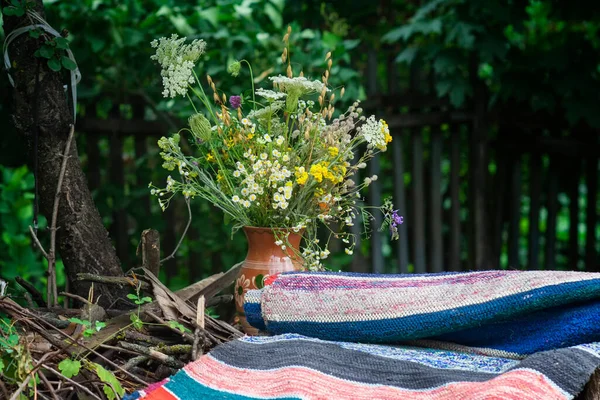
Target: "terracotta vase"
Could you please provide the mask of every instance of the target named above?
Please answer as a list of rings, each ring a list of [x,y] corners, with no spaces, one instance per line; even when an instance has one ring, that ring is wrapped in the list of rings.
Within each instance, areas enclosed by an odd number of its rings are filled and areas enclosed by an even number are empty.
[[[246,320],[243,308],[245,293],[249,290],[264,288],[266,278],[277,273],[300,270],[302,266],[302,260],[298,253],[302,232],[294,233],[291,229],[277,228],[243,227],[248,243],[248,252],[234,286],[234,292],[237,314],[240,322],[246,334],[251,335],[258,335],[259,331],[250,325]],[[278,240],[274,231],[285,233],[289,230],[288,247],[284,250],[274,243]]]

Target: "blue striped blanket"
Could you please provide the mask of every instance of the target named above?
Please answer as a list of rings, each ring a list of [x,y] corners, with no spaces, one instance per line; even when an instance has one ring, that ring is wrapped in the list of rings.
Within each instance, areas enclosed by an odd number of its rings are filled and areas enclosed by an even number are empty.
[[[255,326],[272,334],[294,333],[327,340],[373,343],[391,343],[406,342],[427,345],[431,347],[453,347],[468,346],[483,354],[518,358],[541,351],[600,341],[600,274],[556,271],[483,271],[479,272],[415,275],[381,275],[322,272],[287,273],[278,276],[272,284],[260,290],[247,292],[244,308],[248,321]]]

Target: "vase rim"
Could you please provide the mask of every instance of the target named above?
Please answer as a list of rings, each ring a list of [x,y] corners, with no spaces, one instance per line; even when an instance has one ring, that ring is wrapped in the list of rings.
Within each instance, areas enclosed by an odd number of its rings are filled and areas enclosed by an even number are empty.
[[[247,226],[243,226],[244,231],[245,230],[252,231],[293,231],[293,227],[263,227]],[[298,230],[298,232],[293,232],[299,234],[303,232],[304,228]]]

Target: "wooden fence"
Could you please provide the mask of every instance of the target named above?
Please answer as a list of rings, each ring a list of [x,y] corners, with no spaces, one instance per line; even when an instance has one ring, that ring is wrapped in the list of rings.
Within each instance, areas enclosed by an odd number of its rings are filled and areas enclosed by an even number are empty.
[[[381,156],[393,162],[382,174],[393,176],[393,194],[397,208],[406,216],[392,255],[396,268],[387,268],[381,249],[385,233],[374,231],[372,237],[371,267],[374,272],[413,272],[417,273],[497,268],[522,269],[559,269],[600,271],[599,251],[600,237],[598,191],[599,132],[582,126],[569,128],[565,121],[546,116],[504,115],[501,111],[485,113],[485,88],[475,85],[474,103],[466,110],[455,110],[442,100],[424,97],[414,90],[415,81],[407,93],[398,93],[397,67],[389,58],[385,64],[387,71],[387,88],[378,87],[377,77],[381,72],[381,63],[373,49],[368,53],[367,74],[368,100],[365,105],[386,119],[394,139],[390,151]],[[384,181],[378,180],[370,189],[370,204],[381,204]],[[381,176],[381,159],[371,165],[369,173]],[[563,223],[568,220],[568,238],[556,236],[565,229],[557,226],[559,220]],[[360,270],[360,263],[355,263],[355,269]]]
[[[350,268],[357,271],[417,273],[497,268],[524,269],[564,269],[600,271],[599,252],[598,160],[600,155],[599,133],[583,127],[567,128],[564,122],[541,118],[486,113],[484,88],[476,86],[474,103],[464,109],[456,110],[443,100],[420,94],[414,88],[419,84],[414,76],[408,91],[400,93],[396,67],[391,58],[386,59],[387,88],[380,88],[377,81],[378,55],[372,49],[367,56],[366,86],[369,96],[363,107],[386,118],[394,139],[389,149],[371,163],[367,173],[381,177],[370,188],[368,203],[380,205],[384,195],[392,195],[396,206],[405,217],[398,242],[389,243],[384,232],[372,232],[369,260],[358,256]],[[85,134],[89,184],[92,189],[100,187],[103,163],[109,172],[103,177],[119,187],[126,186],[123,144],[127,139],[135,141],[135,158],[141,161],[147,153],[150,140],[169,132],[163,124],[144,120],[144,103],[138,99],[132,105],[132,119],[124,119],[116,112],[107,120],[81,118],[77,129]],[[127,206],[115,206],[111,231],[118,254],[124,265],[129,265],[132,235],[128,226]],[[169,207],[165,214],[167,230],[161,233],[164,249],[174,248],[186,216]],[[110,142],[108,155],[100,155],[98,144],[102,137]],[[134,206],[150,214],[150,197]],[[199,253],[191,251],[191,265],[201,262]],[[556,225],[568,221],[568,236],[564,236],[565,227]],[[146,187],[147,182],[130,182],[140,188]],[[191,235],[197,237],[203,232],[193,231]],[[196,268],[190,268],[192,280]]]

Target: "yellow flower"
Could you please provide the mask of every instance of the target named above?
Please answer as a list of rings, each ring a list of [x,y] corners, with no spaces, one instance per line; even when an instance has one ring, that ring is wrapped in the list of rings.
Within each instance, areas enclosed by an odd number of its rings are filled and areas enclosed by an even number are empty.
[[[212,154],[213,153],[209,153],[206,157],[206,160],[209,162],[213,162],[215,158],[214,157]]]
[[[336,157],[339,153],[339,149],[336,147],[330,147],[329,146],[328,151],[331,157]]]
[[[308,178],[308,173],[306,172],[304,167],[296,167],[295,178],[296,176],[296,182],[301,185],[305,184]]]
[[[323,162],[320,163],[312,165],[309,172],[314,177],[317,182],[322,182],[325,174],[327,171],[327,167],[323,165]]]
[[[228,148],[232,147],[235,144],[233,139],[229,139],[225,141],[225,143],[227,147]]]
[[[388,143],[392,142],[392,137],[389,132],[389,128],[385,120],[381,119],[380,121],[382,126],[381,129],[381,130],[384,135],[385,144],[387,145]],[[381,146],[384,148],[385,148],[385,146]]]
[[[247,139],[249,140],[253,139],[254,135],[253,133],[248,133],[247,135]]]

